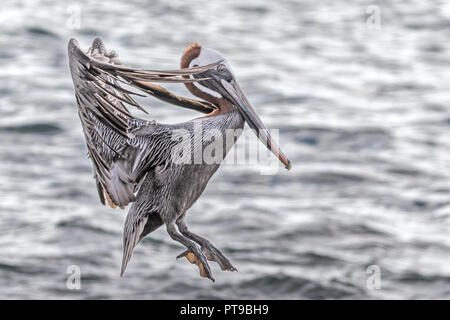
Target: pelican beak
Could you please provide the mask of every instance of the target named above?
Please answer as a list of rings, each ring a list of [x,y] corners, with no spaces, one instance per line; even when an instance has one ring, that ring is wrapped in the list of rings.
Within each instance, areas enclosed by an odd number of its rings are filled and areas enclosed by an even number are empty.
[[[292,166],[291,162],[287,158],[280,149],[278,145],[274,142],[268,131],[248,101],[246,97],[237,83],[234,79],[227,81],[220,78],[220,82],[224,89],[226,93],[226,97],[233,102],[245,120],[258,137],[266,146],[284,165],[287,170],[290,170]]]

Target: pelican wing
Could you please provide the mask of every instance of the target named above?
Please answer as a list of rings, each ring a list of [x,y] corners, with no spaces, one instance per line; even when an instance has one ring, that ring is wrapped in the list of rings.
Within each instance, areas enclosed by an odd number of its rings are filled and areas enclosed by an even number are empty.
[[[151,84],[151,82],[187,82],[183,75],[196,74],[205,70],[201,68],[167,71],[141,70],[122,66],[114,52],[107,52],[101,40],[95,39],[91,48],[85,53],[80,49],[76,40],[71,39],[68,46],[69,64],[74,85],[78,111],[86,141],[89,155],[93,163],[95,178],[100,199],[104,205],[107,201],[112,208],[118,206],[122,207],[136,200],[135,195],[149,168],[164,164],[170,156],[171,132],[164,126],[135,117],[129,112],[129,106],[144,110],[131,96],[140,95],[144,92],[170,102],[178,101],[177,105],[204,112],[209,112],[215,108],[209,103],[177,97],[160,86]],[[140,89],[139,93],[131,90],[132,87]],[[125,89],[123,84],[127,84],[130,89]]]
[[[173,82],[177,83],[196,82],[206,80],[202,78],[196,79],[188,79],[181,76],[197,74],[208,70],[218,65],[221,61],[216,62],[205,66],[170,71],[138,69],[122,66],[114,51],[107,52],[101,39],[96,38],[93,43],[90,49],[85,53],[79,48],[78,43],[74,38],[69,41],[69,60],[74,59],[79,63],[85,66],[96,79],[101,82],[105,82],[109,78],[108,84],[118,90],[125,94],[126,103],[130,103],[136,107],[140,108],[134,100],[128,100],[130,91],[124,89],[117,84],[120,83],[136,88],[159,99],[175,105],[205,113],[209,113],[218,107],[206,101],[201,101],[175,95],[163,87],[151,82],[164,82],[168,83]]]

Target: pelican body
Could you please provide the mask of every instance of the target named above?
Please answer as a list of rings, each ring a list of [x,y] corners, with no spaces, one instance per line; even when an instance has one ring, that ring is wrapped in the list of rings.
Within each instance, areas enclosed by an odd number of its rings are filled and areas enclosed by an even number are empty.
[[[228,259],[206,239],[190,231],[185,224],[186,213],[199,197],[247,122],[261,140],[281,161],[290,170],[291,164],[274,142],[237,84],[230,67],[224,58],[216,51],[194,44],[187,46],[181,58],[181,69],[172,71],[135,69],[123,66],[114,52],[107,51],[101,39],[96,38],[86,53],[81,50],[76,40],[71,39],[68,46],[69,62],[79,114],[88,149],[88,154],[93,163],[95,179],[100,200],[104,204],[108,203],[113,208],[132,204],[126,218],[123,236],[123,255],[121,271],[122,277],[136,244],[154,230],[163,225],[172,239],[184,245],[187,249],[176,258],[185,257],[192,263],[198,266],[201,276],[215,281],[207,260],[217,262],[223,271],[237,271]],[[202,112],[207,115],[180,124],[164,124],[139,118],[132,115],[126,106],[132,106],[145,111],[131,96],[148,94],[174,105]],[[177,96],[160,86],[157,82],[170,82],[183,83],[190,92],[201,100],[191,99]],[[214,142],[214,147],[221,159],[213,162],[194,158]],[[231,131],[236,133],[230,145],[227,134]],[[216,134],[214,140],[210,133],[213,129]],[[189,139],[179,139],[188,135]],[[217,140],[217,133],[222,136]]]

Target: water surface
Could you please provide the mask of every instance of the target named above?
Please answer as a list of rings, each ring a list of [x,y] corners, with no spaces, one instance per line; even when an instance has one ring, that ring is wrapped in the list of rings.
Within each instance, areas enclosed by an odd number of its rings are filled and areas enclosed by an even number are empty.
[[[450,5],[444,1],[423,2],[377,1],[381,14],[381,30],[366,27],[367,7],[374,2],[357,0],[343,2],[329,1],[155,1],[35,1],[3,1],[0,17],[0,298],[13,299],[51,298],[62,299],[181,299],[226,298],[237,299],[450,298],[450,57]],[[176,69],[184,46],[194,41],[222,52],[228,59],[244,91],[268,127],[280,129],[280,144],[295,166],[290,172],[262,176],[255,166],[223,166],[213,178],[201,198],[188,213],[188,225],[223,250],[240,272],[226,274],[212,264],[216,284],[199,278],[197,269],[186,261],[174,259],[184,249],[161,228],[145,239],[135,250],[124,279],[119,277],[122,245],[122,228],[126,212],[100,206],[77,112],[66,56],[67,39],[75,36],[85,49],[99,35],[125,64],[143,68]],[[145,102],[151,115],[146,118],[168,123],[187,120],[198,115],[149,98]],[[67,267],[73,265],[81,267],[81,290],[66,289]],[[376,264],[381,270],[381,290],[368,289],[366,267]],[[169,85],[174,93],[188,95],[181,85]]]

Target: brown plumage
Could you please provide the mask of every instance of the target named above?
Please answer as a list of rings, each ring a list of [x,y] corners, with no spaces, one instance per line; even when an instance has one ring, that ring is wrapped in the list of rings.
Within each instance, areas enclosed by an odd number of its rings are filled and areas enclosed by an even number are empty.
[[[103,204],[108,203],[112,207],[132,204],[125,221],[123,242],[124,246],[121,274],[123,274],[132,254],[133,249],[143,238],[161,225],[165,225],[168,233],[172,239],[181,243],[188,249],[180,255],[197,265],[202,276],[214,280],[207,260],[218,262],[222,270],[236,271],[229,260],[207,240],[191,232],[184,223],[186,212],[202,194],[209,180],[219,167],[221,162],[232,146],[227,144],[226,134],[229,129],[241,132],[245,119],[254,131],[263,130],[258,135],[286,166],[290,168],[290,163],[274,143],[237,84],[224,58],[218,53],[194,43],[185,48],[181,61],[181,70],[163,71],[135,69],[123,66],[115,54],[107,51],[101,40],[96,38],[87,53],[82,52],[74,39],[69,42],[69,61],[79,113],[90,157],[93,164],[95,178],[100,199]],[[203,117],[173,125],[163,124],[138,118],[131,114],[127,106],[132,106],[144,110],[131,96],[146,93],[171,104],[208,114]],[[222,136],[222,143],[216,147],[222,148],[221,161],[210,163],[201,158],[201,163],[194,163],[194,155],[210,146],[211,140],[202,138],[210,135],[210,130],[217,130]],[[191,99],[178,96],[152,82],[167,82],[184,83],[191,93],[202,100]],[[191,150],[183,163],[174,162],[174,149],[182,146]],[[179,142],[173,137],[180,131],[189,133],[190,139]],[[201,124],[202,135],[195,134],[194,127]],[[190,68],[191,63],[199,66]]]

